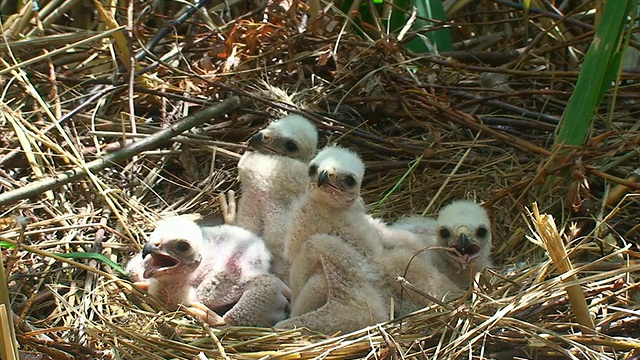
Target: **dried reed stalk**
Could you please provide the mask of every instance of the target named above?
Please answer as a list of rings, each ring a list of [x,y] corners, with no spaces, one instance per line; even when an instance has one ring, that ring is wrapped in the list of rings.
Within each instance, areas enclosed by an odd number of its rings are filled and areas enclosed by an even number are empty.
[[[531,214],[536,231],[541,241],[539,244],[546,250],[561,275],[563,275],[573,271],[573,267],[571,262],[567,255],[567,252],[559,232],[558,231],[553,216],[546,214],[540,214],[537,203],[533,203],[533,214]],[[590,315],[584,293],[581,286],[576,283],[579,278],[574,274],[569,276],[562,276],[563,283],[573,283],[573,285],[568,285],[566,289],[576,320],[582,325],[590,329],[595,329],[594,321]]]
[[[17,349],[17,343],[15,339],[15,331],[13,325],[13,320],[11,315],[11,310],[8,293],[8,289],[6,281],[6,277],[1,249],[0,252],[0,328],[2,336],[0,340],[0,355],[2,355],[2,359],[12,360],[17,359],[18,350]]]
[[[18,359],[14,341],[14,337],[12,337],[11,324],[6,308],[5,304],[0,304],[0,332],[1,336],[0,343],[0,354],[2,359],[13,360]]]

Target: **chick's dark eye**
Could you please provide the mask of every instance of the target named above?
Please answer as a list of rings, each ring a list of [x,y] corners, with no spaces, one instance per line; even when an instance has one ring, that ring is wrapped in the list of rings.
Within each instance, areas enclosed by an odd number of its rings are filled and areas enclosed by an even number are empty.
[[[317,173],[317,166],[315,165],[311,165],[309,168],[308,172],[308,176],[310,177],[314,177]]]
[[[348,187],[352,187],[356,185],[356,181],[354,177],[350,175],[346,177],[345,176],[344,182]]]
[[[443,227],[444,228],[440,228],[439,233],[439,234],[442,239],[447,239],[451,237],[451,233],[448,229]]]
[[[290,140],[285,142],[284,146],[287,152],[294,152],[298,151],[298,147],[296,143],[293,141]]]
[[[488,234],[488,229],[484,227],[479,227],[476,231],[476,236],[480,238],[483,238],[487,236]]]
[[[181,252],[185,252],[190,250],[191,249],[191,245],[187,241],[183,240],[181,240],[176,243],[176,249]]]

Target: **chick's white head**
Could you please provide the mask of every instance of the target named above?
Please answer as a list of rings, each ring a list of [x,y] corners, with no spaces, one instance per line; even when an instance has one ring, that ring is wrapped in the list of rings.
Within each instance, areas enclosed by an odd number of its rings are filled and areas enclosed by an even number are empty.
[[[436,233],[438,245],[444,247],[446,252],[447,258],[454,263],[465,269],[477,259],[480,258],[488,262],[491,246],[491,224],[486,210],[482,206],[472,201],[461,200],[452,202],[441,210],[437,220],[437,228]]]
[[[249,146],[259,152],[270,153],[281,156],[285,156],[307,162],[312,158],[317,148],[318,134],[316,127],[311,121],[299,115],[291,114],[275,121],[265,128],[259,131],[252,136],[249,141]]]
[[[323,149],[318,154],[309,164],[308,173],[309,178],[308,193],[313,200],[318,201],[337,208],[343,208],[349,206],[359,199],[361,186],[365,170],[364,164],[357,154],[347,149],[337,146],[331,146]]]
[[[142,255],[144,260],[144,277],[161,279],[167,277],[183,276],[191,273],[196,270],[202,260],[201,252],[203,241],[203,235],[200,226],[187,216],[177,216],[161,220],[156,228],[152,233],[149,240],[143,249]]]

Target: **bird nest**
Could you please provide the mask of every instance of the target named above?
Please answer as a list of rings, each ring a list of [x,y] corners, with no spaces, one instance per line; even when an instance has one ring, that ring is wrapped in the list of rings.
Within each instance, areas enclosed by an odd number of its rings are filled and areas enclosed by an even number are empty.
[[[31,1],[4,22],[1,51],[0,142],[0,242],[21,359],[104,359],[219,358],[408,358],[639,358],[640,350],[639,240],[640,186],[633,172],[639,164],[638,73],[623,71],[617,89],[608,93],[592,127],[589,142],[566,153],[554,146],[554,133],[579,73],[577,67],[593,37],[593,18],[582,15],[590,3],[566,10],[567,18],[550,12],[527,12],[503,1],[466,5],[450,13],[455,51],[418,55],[407,52],[399,41],[365,24],[357,32],[344,14],[329,6],[324,17],[304,30],[306,3],[294,1],[292,7],[269,4],[259,8],[217,6],[191,14],[173,5],[151,11],[140,1],[131,7],[87,11],[83,2],[59,10],[68,17],[42,10],[39,23],[32,20]],[[313,120],[321,132],[321,145],[337,143],[358,151],[367,165],[362,194],[371,214],[392,221],[405,214],[433,215],[451,199],[470,198],[482,202],[492,215],[494,267],[485,271],[463,298],[427,307],[406,317],[346,334],[319,334],[303,329],[283,331],[266,328],[229,327],[211,328],[180,311],[169,312],[119,274],[120,267],[144,244],[157,219],[172,214],[197,213],[219,222],[217,195],[237,187],[236,164],[250,134],[286,112],[299,112]],[[117,24],[130,24],[131,33]],[[130,60],[139,49],[143,57]]]

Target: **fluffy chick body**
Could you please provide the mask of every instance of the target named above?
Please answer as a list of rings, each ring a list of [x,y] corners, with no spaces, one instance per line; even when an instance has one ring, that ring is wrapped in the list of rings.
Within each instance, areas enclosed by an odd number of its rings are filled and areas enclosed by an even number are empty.
[[[221,226],[203,228],[204,237],[208,240],[207,249],[203,259],[203,264],[198,270],[195,277],[196,289],[196,298],[208,307],[216,311],[223,312],[228,309],[223,317],[227,323],[238,325],[270,325],[286,317],[288,310],[290,296],[290,290],[280,279],[270,273],[270,254],[262,239],[249,231],[240,227],[231,225],[219,225]]]
[[[425,247],[428,243],[421,234],[415,231],[414,227],[408,228],[397,222],[392,225],[389,225],[381,220],[376,218],[370,217],[371,224],[377,229],[380,234],[383,246],[387,250],[399,249],[415,250],[419,250]]]
[[[389,225],[377,219],[372,218],[372,222],[379,232],[385,249],[383,253],[374,257],[372,263],[377,273],[379,280],[377,284],[379,291],[383,295],[388,307],[393,299],[394,317],[400,317],[417,310],[432,302],[420,293],[424,293],[440,300],[452,291],[457,290],[456,286],[430,263],[430,258],[424,251],[428,243],[419,231],[414,232],[415,228],[404,226],[404,222]],[[404,282],[397,280],[400,276],[420,292],[405,287]]]
[[[238,164],[238,171],[242,192],[238,205],[237,224],[263,237],[273,256],[272,271],[286,282],[289,274],[289,262],[284,256],[284,231],[287,214],[293,202],[305,191],[307,180],[307,163],[314,156],[317,146],[317,130],[309,120],[299,115],[289,115],[272,123],[266,128],[253,135],[248,144],[256,151],[244,153]]]
[[[394,222],[390,227],[395,229],[399,229],[412,232],[421,238],[422,246],[429,246],[433,245],[436,236],[437,222],[435,218],[419,216],[418,215],[409,216],[403,217]]]
[[[201,227],[189,218],[179,216],[161,220],[141,253],[144,272],[135,276],[148,281],[148,291],[169,308],[174,309],[181,305],[201,304],[208,309],[225,314],[222,319],[227,323],[237,325],[270,325],[285,318],[288,311],[290,290],[280,279],[269,273],[270,261],[270,254],[261,239],[249,231],[240,227],[229,225],[223,225],[211,227]],[[140,268],[135,257],[127,267],[132,273]]]
[[[442,209],[438,219],[416,216],[402,218],[389,227],[378,223],[385,246],[385,254],[375,258],[374,263],[379,272],[381,292],[394,300],[395,316],[402,316],[428,305],[430,301],[412,289],[406,288],[396,278],[401,276],[420,292],[430,295],[439,300],[447,300],[453,298],[470,286],[472,272],[480,271],[490,265],[489,255],[491,246],[490,223],[485,210],[476,203],[469,201],[455,201]],[[407,235],[407,231],[414,235]]]
[[[422,294],[427,294],[439,300],[449,300],[449,295],[459,291],[458,287],[434,266],[430,262],[428,254],[402,247],[387,249],[383,255],[376,257],[373,261],[373,265],[378,272],[379,281],[377,285],[389,308],[392,298],[394,306],[394,317],[400,317],[421,309],[433,302]],[[409,289],[398,277],[402,278],[413,286]]]
[[[304,327],[327,334],[353,331],[386,319],[386,304],[378,289],[373,284],[377,283],[376,272],[371,266],[370,260],[352,246],[348,244],[341,237],[325,234],[316,234],[303,244],[298,256],[309,264],[309,268],[322,270],[313,272],[301,290],[298,304],[302,303],[302,307],[292,308],[291,318],[278,323],[274,327],[286,329],[298,327]],[[308,303],[315,305],[305,307]]]
[[[360,200],[360,187],[364,173],[364,165],[356,154],[344,148],[333,146],[324,149],[310,162],[309,167],[307,189],[304,195],[300,197],[293,206],[287,222],[285,253],[291,264],[289,283],[295,299],[309,279],[318,269],[306,261],[304,256],[299,256],[302,247],[315,234],[328,234],[337,236],[368,259],[381,253],[383,249],[378,230],[374,227],[369,216],[363,210],[363,206]]]

